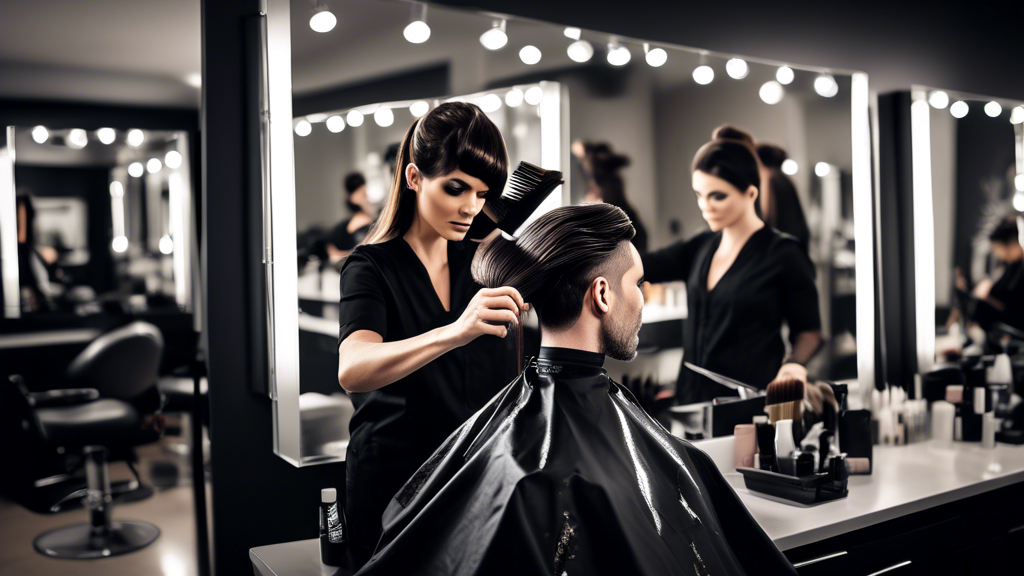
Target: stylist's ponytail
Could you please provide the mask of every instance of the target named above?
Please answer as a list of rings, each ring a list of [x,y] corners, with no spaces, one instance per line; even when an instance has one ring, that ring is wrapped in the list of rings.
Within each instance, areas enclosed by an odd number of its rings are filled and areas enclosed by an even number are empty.
[[[421,119],[417,119],[410,126],[400,146],[395,164],[395,170],[391,188],[385,204],[365,241],[366,244],[373,244],[389,240],[398,236],[408,229],[411,224],[415,209],[415,194],[410,190],[406,179],[405,168],[411,161],[411,150],[417,127]]]

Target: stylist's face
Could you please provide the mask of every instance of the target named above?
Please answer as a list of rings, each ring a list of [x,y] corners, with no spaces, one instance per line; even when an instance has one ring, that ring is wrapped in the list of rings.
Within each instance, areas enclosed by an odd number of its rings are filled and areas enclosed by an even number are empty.
[[[747,211],[752,210],[757,197],[757,189],[753,186],[742,192],[728,182],[720,178],[701,171],[695,171],[692,178],[692,185],[697,198],[697,202],[703,217],[708,223],[712,231],[717,232],[739,221]]]
[[[420,218],[440,236],[451,241],[460,241],[464,239],[474,217],[480,212],[484,205],[484,198],[488,191],[486,184],[481,180],[459,170],[433,178],[423,177],[414,164],[409,164],[406,172],[407,182],[417,195],[417,212]]]
[[[635,358],[639,340],[638,336],[642,323],[642,315],[644,299],[640,286],[643,282],[644,272],[640,255],[631,242],[627,242],[631,266],[621,277],[621,285],[615,290],[610,313],[602,324],[601,335],[603,352],[612,358],[623,361],[630,361]]]

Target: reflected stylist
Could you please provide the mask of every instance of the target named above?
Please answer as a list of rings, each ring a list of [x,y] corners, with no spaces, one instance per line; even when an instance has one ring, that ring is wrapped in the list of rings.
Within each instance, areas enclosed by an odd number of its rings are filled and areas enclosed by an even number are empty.
[[[503,190],[508,176],[507,152],[499,130],[476,105],[454,102],[442,104],[412,124],[401,145],[395,179],[387,202],[367,240],[350,255],[341,271],[339,383],[352,396],[356,411],[350,423],[351,439],[347,454],[346,505],[354,564],[360,567],[371,555],[381,532],[381,516],[392,497],[450,433],[491,398],[516,375],[516,357],[507,326],[514,325],[525,304],[518,291],[510,287],[485,289],[471,279],[470,266],[478,244],[464,239],[473,220],[483,208],[487,192]]]

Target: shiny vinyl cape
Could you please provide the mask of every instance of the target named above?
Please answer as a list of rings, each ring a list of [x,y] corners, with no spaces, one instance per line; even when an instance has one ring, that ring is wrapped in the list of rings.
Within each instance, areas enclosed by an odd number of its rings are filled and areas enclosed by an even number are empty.
[[[687,442],[674,437],[638,406],[628,391],[609,379],[603,370],[539,361],[532,361],[520,376],[455,431],[394,497],[383,515],[383,533],[373,557],[358,574],[499,575],[554,575],[601,574],[661,576],[676,575],[796,574],[795,570],[755,522],[708,456]]]

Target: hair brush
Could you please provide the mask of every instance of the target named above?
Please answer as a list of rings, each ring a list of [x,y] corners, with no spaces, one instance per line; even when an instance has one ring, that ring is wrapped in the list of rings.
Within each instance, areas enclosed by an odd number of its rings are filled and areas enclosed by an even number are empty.
[[[802,417],[802,404],[804,397],[804,389],[803,384],[800,380],[788,378],[771,382],[767,388],[765,401],[770,423],[774,424],[780,420],[788,419],[799,421]]]
[[[485,239],[496,227],[511,236],[536,210],[543,201],[560,185],[564,182],[562,173],[558,171],[545,170],[526,162],[521,162],[513,173],[505,189],[501,194],[488,195],[483,210],[487,217],[475,217],[466,238],[479,241]]]

